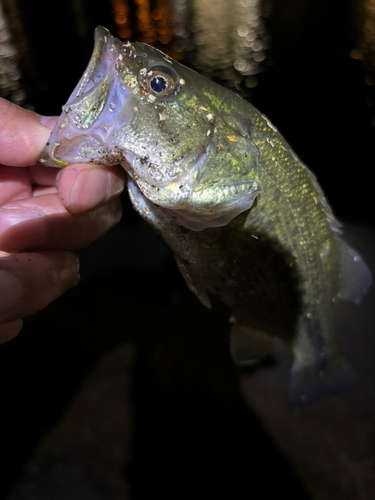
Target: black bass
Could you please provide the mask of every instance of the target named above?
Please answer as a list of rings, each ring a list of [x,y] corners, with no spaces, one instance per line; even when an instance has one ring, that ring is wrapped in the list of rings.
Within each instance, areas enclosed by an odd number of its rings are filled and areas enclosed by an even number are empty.
[[[313,174],[304,166],[269,120],[251,105],[230,91],[217,85],[171,59],[158,50],[143,43],[122,43],[101,26],[96,29],[94,53],[85,72],[67,103],[46,147],[43,158],[47,165],[64,166],[77,162],[121,164],[128,174],[128,190],[134,207],[170,247],[189,287],[206,306],[210,308],[210,296],[214,296],[231,309],[230,349],[234,360],[241,364],[259,359],[268,352],[275,334],[289,344],[295,355],[288,392],[288,399],[291,405],[302,405],[350,387],[355,379],[349,366],[340,356],[332,330],[333,302],[339,298],[358,302],[371,284],[370,273],[359,255],[342,241],[340,228]]]

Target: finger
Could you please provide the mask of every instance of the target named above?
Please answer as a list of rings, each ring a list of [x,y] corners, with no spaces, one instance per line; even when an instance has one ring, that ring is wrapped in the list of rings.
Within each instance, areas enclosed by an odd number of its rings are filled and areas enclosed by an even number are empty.
[[[32,166],[28,169],[30,173],[31,179],[32,184],[42,186],[56,186],[56,180],[57,176],[61,170],[60,168],[48,167],[42,165],[38,163]]]
[[[32,196],[43,196],[47,194],[52,194],[57,193],[57,191],[56,187],[40,187],[38,186],[33,189]]]
[[[125,182],[125,171],[119,166],[107,167],[103,165],[91,164],[75,164],[69,166],[62,170],[57,179],[58,191],[60,195],[63,206],[72,214],[76,214],[81,213],[102,205],[114,197],[119,195],[123,190]]]
[[[23,318],[44,308],[51,302],[79,282],[79,264],[77,255],[72,252],[64,251],[46,252],[22,253],[0,258],[0,324],[8,323]]]
[[[14,321],[0,325],[0,345],[5,343],[11,340],[17,336],[21,330],[23,325],[23,323],[22,319],[19,319]]]
[[[51,129],[53,129],[57,122],[59,118],[59,116],[41,116],[39,117],[41,124]]]
[[[0,97],[0,163],[11,166],[27,166],[35,164],[50,136],[51,130],[40,122],[40,116],[33,112],[19,107]]]
[[[15,167],[11,167],[0,165],[0,206],[1,206],[13,200],[31,197],[32,192],[31,179],[28,169]]]
[[[26,250],[55,249],[63,249],[74,250],[86,246],[104,234],[121,219],[121,203],[119,198],[114,198],[101,207],[81,215],[77,216],[72,215],[63,207],[57,194],[48,194],[44,196],[35,197],[10,203],[0,209],[0,250],[8,252],[18,252]]]

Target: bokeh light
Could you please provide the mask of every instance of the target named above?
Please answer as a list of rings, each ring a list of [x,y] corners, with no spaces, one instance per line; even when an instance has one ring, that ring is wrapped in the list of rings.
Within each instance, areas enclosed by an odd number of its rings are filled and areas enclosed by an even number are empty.
[[[20,87],[21,72],[18,67],[17,55],[17,51],[12,39],[11,34],[2,7],[0,2],[0,97],[6,97],[19,104],[23,102],[25,97],[24,91]]]

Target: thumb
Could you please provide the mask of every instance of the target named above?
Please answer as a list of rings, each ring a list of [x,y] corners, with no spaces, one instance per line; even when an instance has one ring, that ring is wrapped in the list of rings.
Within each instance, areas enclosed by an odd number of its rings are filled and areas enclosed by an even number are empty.
[[[41,124],[39,115],[31,111],[21,108],[10,102],[0,97],[0,164],[11,166],[27,166],[34,165],[37,161],[51,133],[51,129]]]

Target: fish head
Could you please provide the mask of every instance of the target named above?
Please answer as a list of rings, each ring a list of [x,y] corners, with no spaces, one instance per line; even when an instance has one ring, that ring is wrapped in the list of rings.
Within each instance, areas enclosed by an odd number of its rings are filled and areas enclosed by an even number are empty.
[[[121,42],[101,26],[95,31],[95,44],[93,53],[87,68],[67,103],[52,133],[44,155],[48,165],[67,165],[79,162],[102,163],[106,165],[121,164],[144,196],[163,209],[170,212],[180,223],[191,229],[197,230],[225,224],[239,213],[249,208],[260,191],[258,150],[242,127],[233,126],[232,113],[225,102],[236,97],[231,92],[211,82],[175,61],[157,49],[142,43]]]

